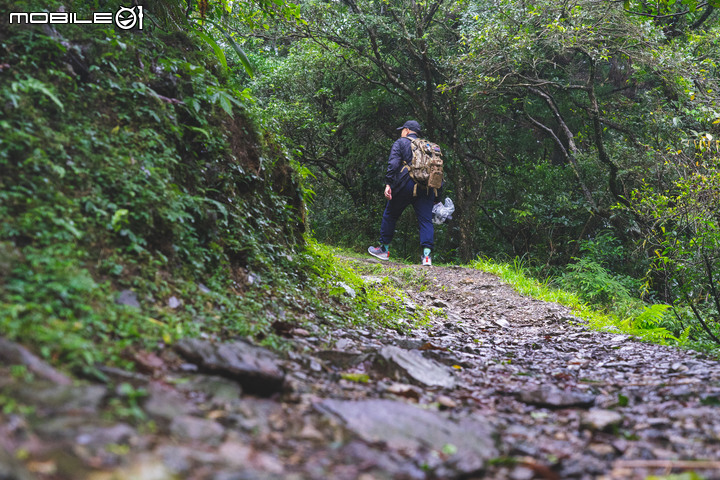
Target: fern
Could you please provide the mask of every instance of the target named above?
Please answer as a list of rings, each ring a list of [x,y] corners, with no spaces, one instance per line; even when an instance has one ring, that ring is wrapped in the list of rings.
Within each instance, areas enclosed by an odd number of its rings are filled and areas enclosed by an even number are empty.
[[[654,304],[647,307],[638,315],[637,315],[632,323],[633,327],[642,329],[653,328],[663,322],[666,313],[671,307],[670,305],[662,304]]]
[[[684,346],[688,344],[691,327],[686,327],[681,334],[677,339],[677,341],[680,346]]]
[[[616,275],[609,271],[601,264],[589,258],[576,258],[575,263],[568,265],[567,271],[562,277],[560,281],[562,285],[577,292],[586,301],[606,306],[631,302],[632,297],[628,277]]]
[[[26,79],[18,81],[12,83],[11,87],[12,91],[16,93],[19,91],[24,93],[35,92],[41,93],[50,99],[59,107],[61,111],[64,111],[64,106],[53,92],[49,86],[39,80],[28,76]],[[17,107],[17,103],[13,99],[14,106]]]
[[[663,304],[654,304],[644,308],[643,311],[632,319],[627,321],[628,332],[644,339],[652,342],[665,344],[669,340],[679,341],[666,327],[661,326],[665,319],[665,315],[672,306]]]
[[[677,341],[677,338],[673,336],[671,332],[664,327],[655,327],[657,328],[647,329],[641,330],[638,335],[642,338],[653,343],[666,344],[668,340],[672,340]]]
[[[207,19],[204,20],[212,25],[222,34],[238,56],[239,60],[246,72],[250,77],[253,77],[255,72],[253,67],[250,61],[245,52],[237,43],[229,32],[228,32],[216,22]]]
[[[216,41],[209,35],[199,30],[195,33],[210,46],[214,51],[217,58],[221,64],[224,71],[228,71],[228,65],[226,57],[224,51]]]

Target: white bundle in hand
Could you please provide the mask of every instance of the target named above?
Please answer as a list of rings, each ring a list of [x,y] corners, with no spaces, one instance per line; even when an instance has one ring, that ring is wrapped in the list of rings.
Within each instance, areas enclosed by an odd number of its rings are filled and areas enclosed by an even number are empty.
[[[450,198],[446,198],[445,203],[439,203],[434,206],[432,211],[433,215],[432,223],[436,224],[440,224],[444,223],[448,219],[452,219],[452,214],[455,209],[453,202]]]

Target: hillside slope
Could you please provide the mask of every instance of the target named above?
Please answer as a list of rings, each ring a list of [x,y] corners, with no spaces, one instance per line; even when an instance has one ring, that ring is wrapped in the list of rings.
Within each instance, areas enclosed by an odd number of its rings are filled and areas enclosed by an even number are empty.
[[[24,342],[57,363],[87,372],[98,362],[123,363],[120,352],[128,346],[147,346],[203,331],[220,335],[253,333],[262,327],[249,320],[257,311],[280,310],[282,302],[265,302],[285,285],[301,281],[296,274],[304,268],[293,254],[303,248],[304,206],[295,173],[282,149],[245,114],[244,103],[250,101],[233,69],[226,70],[190,33],[161,31],[147,14],[144,30],[123,31],[111,25],[24,25],[0,23],[0,251],[0,335]],[[68,4],[59,2],[2,2],[0,11],[67,11]],[[72,7],[89,16],[88,10],[76,1]]]

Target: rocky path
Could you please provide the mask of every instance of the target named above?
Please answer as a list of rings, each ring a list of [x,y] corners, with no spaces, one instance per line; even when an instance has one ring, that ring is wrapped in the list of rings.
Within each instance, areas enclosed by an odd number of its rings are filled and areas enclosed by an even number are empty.
[[[144,374],[107,370],[118,386],[76,385],[9,341],[0,345],[0,398],[5,413],[0,414],[0,479],[158,480],[163,479],[234,480],[259,479],[644,479],[648,477],[720,479],[720,363],[695,354],[638,342],[624,335],[588,331],[563,307],[523,297],[495,277],[478,271],[452,267],[417,268],[416,281],[407,286],[410,310],[421,305],[433,307],[438,314],[431,324],[408,335],[382,329],[289,329],[296,349],[282,356],[240,341],[218,344],[203,339],[185,340],[159,356],[147,352],[138,358]],[[33,382],[9,374],[13,363],[25,363],[36,374]],[[108,410],[140,420],[131,424],[106,420]],[[398,280],[399,265],[388,264],[382,272]],[[672,477],[690,471],[698,476]],[[368,285],[381,279],[368,275]]]

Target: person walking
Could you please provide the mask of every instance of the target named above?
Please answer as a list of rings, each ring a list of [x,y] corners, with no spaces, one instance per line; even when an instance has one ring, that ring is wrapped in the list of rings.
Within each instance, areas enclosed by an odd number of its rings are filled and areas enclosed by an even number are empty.
[[[412,162],[412,152],[411,145],[412,139],[416,139],[421,130],[420,124],[414,120],[408,120],[403,126],[398,128],[401,132],[401,137],[394,142],[390,152],[385,180],[384,195],[387,201],[381,223],[380,240],[380,247],[371,246],[367,249],[370,254],[382,260],[389,260],[389,245],[394,235],[397,221],[405,209],[412,204],[418,221],[420,243],[423,250],[421,258],[421,265],[426,266],[432,265],[431,254],[434,244],[434,229],[432,221],[432,210],[436,200],[436,190],[431,188],[418,188],[416,183],[410,177],[408,168],[403,168]]]

